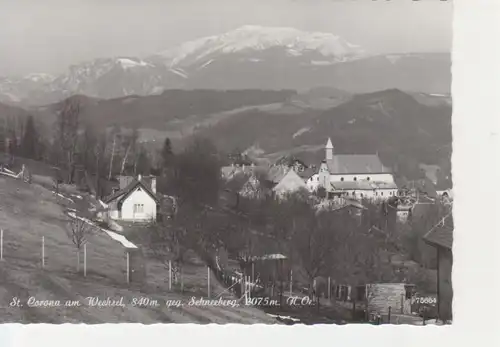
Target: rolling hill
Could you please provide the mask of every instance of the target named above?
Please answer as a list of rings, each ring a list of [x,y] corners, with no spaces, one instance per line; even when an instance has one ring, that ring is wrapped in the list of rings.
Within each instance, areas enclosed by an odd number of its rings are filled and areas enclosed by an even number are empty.
[[[71,209],[80,215],[94,201],[88,196],[73,190],[69,185],[61,189],[61,195],[57,196],[41,182],[50,182],[49,178],[34,175],[32,185],[0,174],[0,224],[4,232],[3,259],[0,263],[0,323],[85,323],[89,324],[106,323],[197,323],[201,324],[214,323],[220,324],[229,323],[275,323],[275,320],[256,308],[244,306],[237,307],[225,306],[188,306],[191,297],[206,298],[207,267],[199,258],[194,257],[186,264],[184,281],[184,293],[174,286],[170,291],[168,287],[168,273],[163,263],[146,256],[147,280],[141,283],[126,283],[125,248],[100,230],[87,237],[87,276],[76,272],[76,250],[67,233],[69,217],[67,212]],[[88,297],[95,297],[102,301],[123,299],[123,306],[99,307],[90,305]],[[212,292],[228,299],[234,298],[231,293],[225,293],[223,287],[212,279]],[[45,242],[45,267],[41,269],[41,241],[43,235]],[[184,304],[180,306],[166,306],[166,300],[179,300]],[[134,299],[147,298],[142,306],[132,304]],[[62,302],[60,306],[44,306],[49,300]],[[66,301],[81,302],[81,306],[65,306]],[[18,298],[23,306],[10,306],[14,298]],[[28,301],[30,297],[37,301],[29,305]],[[160,305],[151,305],[154,299]]]
[[[386,165],[409,176],[420,175],[419,164],[438,165],[445,172],[450,172],[451,142],[451,107],[449,97],[421,93],[411,94],[395,89],[356,95],[333,88],[316,88],[306,92],[243,90],[224,91],[206,90],[189,91],[183,90],[170,90],[159,95],[139,97],[135,96],[106,100],[77,96],[72,97],[82,105],[82,118],[91,121],[101,128],[117,125],[127,128],[136,127],[140,129],[140,141],[161,144],[166,137],[170,137],[178,151],[192,134],[197,134],[210,138],[222,151],[249,150],[256,157],[275,157],[280,153],[293,152],[318,165],[323,156],[322,147],[328,137],[332,138],[337,153],[378,153]],[[37,118],[50,125],[62,103],[32,109]]]

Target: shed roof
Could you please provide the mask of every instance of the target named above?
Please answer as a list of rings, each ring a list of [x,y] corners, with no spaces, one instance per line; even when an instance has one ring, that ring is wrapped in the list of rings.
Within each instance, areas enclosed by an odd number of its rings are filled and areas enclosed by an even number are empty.
[[[453,242],[453,228],[447,224],[442,226],[437,226],[436,228],[432,229],[424,236],[424,240],[428,243],[432,245],[445,248],[451,250]]]

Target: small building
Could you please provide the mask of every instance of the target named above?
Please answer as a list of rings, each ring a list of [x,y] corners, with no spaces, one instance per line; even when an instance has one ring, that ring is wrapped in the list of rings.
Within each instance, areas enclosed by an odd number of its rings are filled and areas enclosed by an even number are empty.
[[[453,235],[453,227],[446,223],[445,219],[443,219],[443,224],[429,231],[424,237],[424,241],[437,249],[437,296],[438,318],[444,321],[452,320],[452,301],[453,297],[452,280],[452,269],[453,257],[452,253]]]
[[[140,174],[137,179],[133,178],[120,178],[120,188],[103,201],[107,206],[106,210],[107,218],[115,220],[129,221],[133,222],[140,221],[152,221],[156,220],[158,210],[161,205],[156,193],[156,179],[153,177],[142,178]]]
[[[382,315],[389,315],[389,307],[392,314],[399,314],[410,315],[412,299],[414,292],[414,285],[399,283],[375,283],[357,286],[339,285],[332,286],[332,297],[337,300],[354,302],[362,306],[366,307],[368,313],[376,313]]]
[[[329,192],[329,196],[339,196],[359,200],[367,199],[374,200],[385,200],[389,198],[397,196],[398,189],[395,183],[379,182],[364,180],[360,180],[358,181],[340,181],[331,183],[331,188]]]

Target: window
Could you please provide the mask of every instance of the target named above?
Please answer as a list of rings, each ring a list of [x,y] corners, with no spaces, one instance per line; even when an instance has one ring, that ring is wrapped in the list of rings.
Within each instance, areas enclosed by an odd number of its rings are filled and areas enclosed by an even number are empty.
[[[319,181],[319,176],[317,176],[317,181]]]
[[[344,181],[344,177],[340,177],[342,178],[339,180]]]
[[[383,192],[381,192],[381,196],[383,196]]]
[[[353,196],[355,196],[355,192],[353,190],[352,195]]]
[[[353,180],[356,181],[357,181],[357,177],[354,177]]]
[[[360,197],[363,198],[363,193],[362,194],[361,192]]]
[[[135,213],[143,213],[144,211],[144,204],[134,204],[133,211]]]
[[[370,179],[370,177],[367,177],[367,181],[371,180]]]
[[[375,196],[378,196],[378,192],[375,192]]]

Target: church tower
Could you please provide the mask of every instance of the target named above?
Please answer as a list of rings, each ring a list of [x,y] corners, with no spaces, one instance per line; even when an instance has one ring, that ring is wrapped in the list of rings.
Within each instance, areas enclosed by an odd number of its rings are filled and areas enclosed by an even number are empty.
[[[333,160],[333,150],[334,148],[330,138],[329,137],[325,148],[326,150],[326,160]]]

